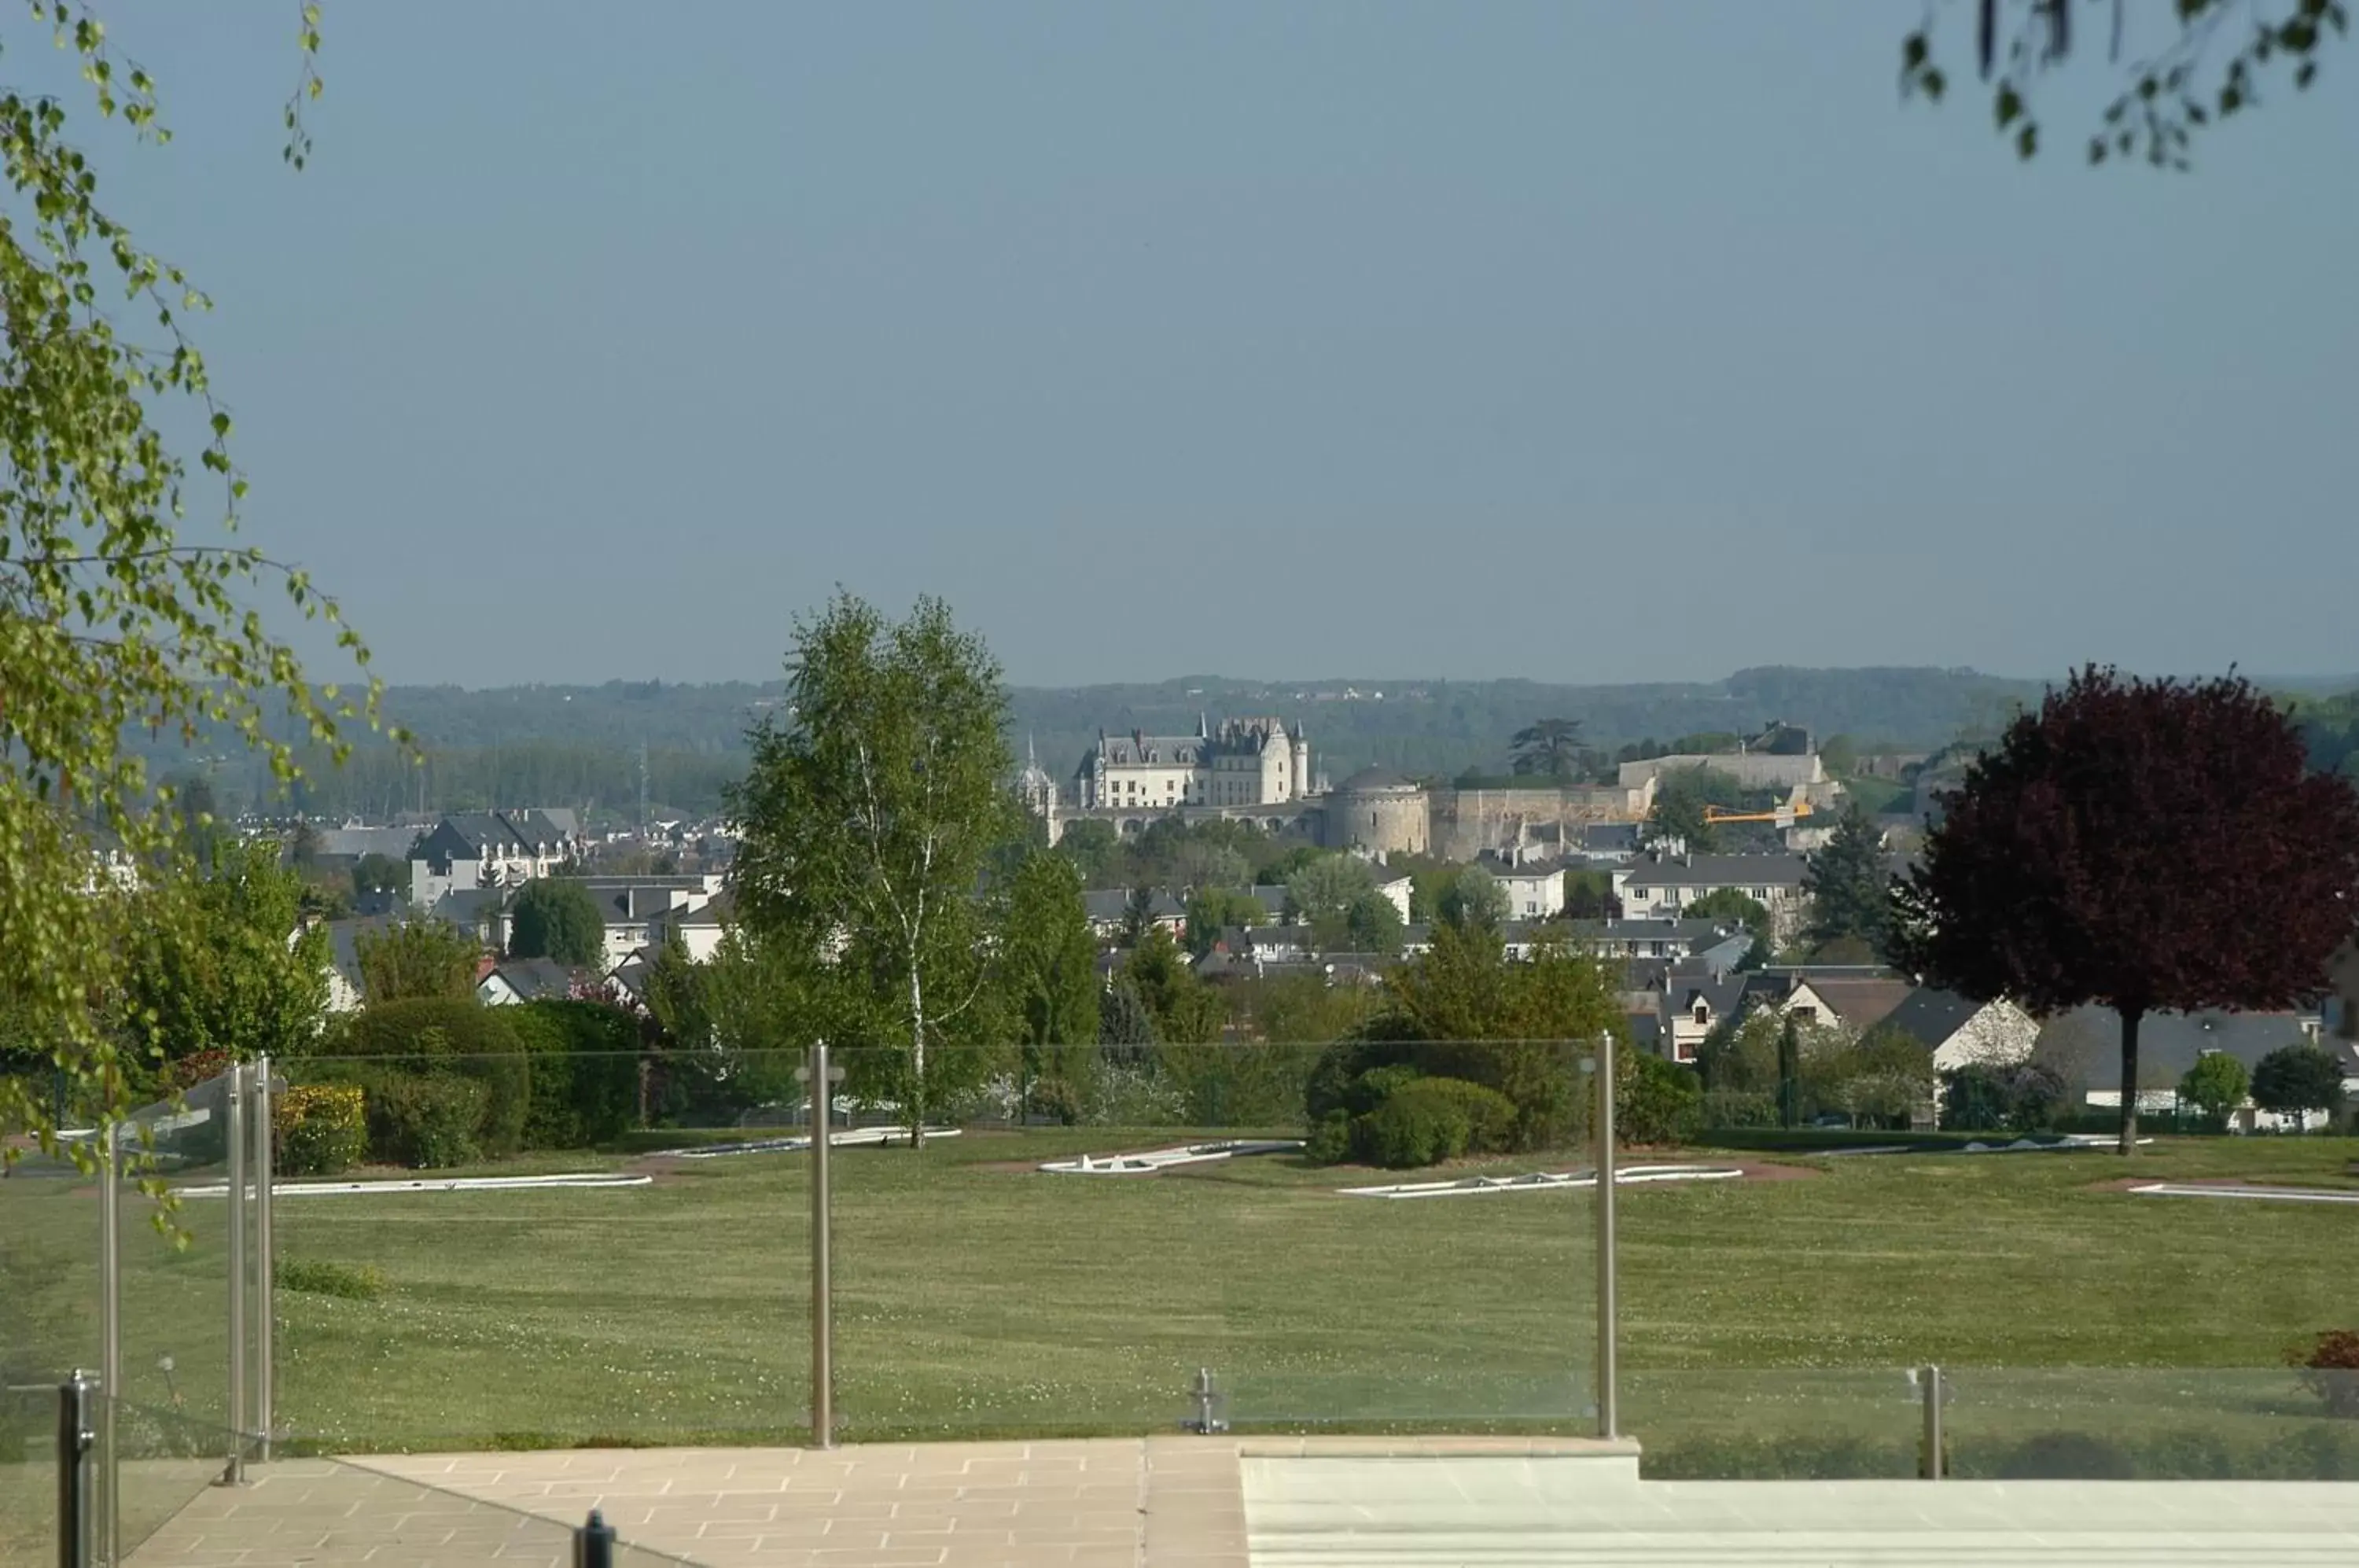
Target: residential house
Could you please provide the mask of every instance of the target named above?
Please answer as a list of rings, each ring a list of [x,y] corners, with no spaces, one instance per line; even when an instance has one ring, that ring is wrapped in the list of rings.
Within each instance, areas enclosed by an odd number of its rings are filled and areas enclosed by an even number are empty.
[[[506,952],[512,924],[507,906],[512,893],[503,887],[453,889],[443,894],[422,910],[427,918],[440,920],[469,934],[484,947],[497,952]]]
[[[1683,959],[1744,936],[1744,944],[1730,967],[1752,946],[1749,936],[1711,920],[1574,920],[1568,923],[1569,946],[1602,959]]]
[[[724,892],[701,904],[674,908],[649,919],[649,946],[659,947],[672,936],[678,936],[692,962],[709,962],[715,956],[724,936],[733,909],[731,897]]]
[[[359,958],[359,942],[364,933],[374,938],[389,935],[399,928],[401,920],[388,915],[342,920],[326,922],[330,951],[327,971],[328,991],[327,1009],[332,1013],[348,1013],[358,1010],[365,1002],[365,990]]]
[[[1691,961],[1672,965],[1663,977],[1656,1045],[1658,1051],[1673,1062],[1694,1063],[1703,1043],[1714,1029],[1741,1016],[1745,1001],[1745,978],[1740,974],[1714,971]]]
[[[1712,893],[1730,888],[1763,905],[1769,914],[1771,941],[1781,945],[1791,941],[1800,927],[1805,901],[1801,888],[1807,863],[1801,856],[1784,854],[1729,855],[1656,853],[1612,870],[1613,891],[1625,919],[1678,920],[1687,906]]]
[[[1592,866],[1611,866],[1629,864],[1639,855],[1642,822],[1589,823],[1582,828],[1577,852],[1580,858]]]
[[[1121,935],[1128,920],[1133,891],[1126,889],[1086,890],[1082,896],[1085,915],[1093,935],[1102,942],[1111,941]],[[1169,890],[1151,889],[1148,896],[1148,916],[1151,925],[1178,936],[1184,934],[1186,913],[1184,906]]]
[[[1245,928],[1235,933],[1235,941],[1230,951],[1261,964],[1309,962],[1320,955],[1310,926],[1304,924],[1282,924]]]
[[[607,964],[616,964],[638,948],[660,942],[662,924],[678,913],[701,909],[712,900],[720,878],[693,874],[667,876],[586,877],[576,879],[597,905],[604,923]]]
[[[2016,1003],[2003,999],[1981,1003],[1955,993],[1919,985],[1879,1022],[1882,1029],[1911,1038],[1928,1049],[1936,1071],[1948,1072],[1973,1063],[2004,1066],[2029,1059],[2041,1033],[2039,1023]]]
[[[598,976],[591,971],[572,968],[548,958],[507,960],[494,966],[477,986],[477,998],[487,1006],[514,1005],[538,1000],[560,1000],[577,996],[595,987]]]
[[[2202,1054],[2220,1051],[2234,1058],[2250,1072],[2268,1053],[2288,1045],[2309,1043],[2334,1047],[2341,1043],[2327,1036],[2321,1013],[2309,1010],[2246,1012],[2207,1009],[2192,1013],[2152,1013],[2140,1019],[2138,1102],[2140,1110],[2169,1111],[2178,1108],[2177,1084]],[[2064,1015],[2065,1026],[2087,1047],[2076,1062],[2083,1103],[2091,1106],[2117,1110],[2122,1102],[2118,1015],[2109,1008],[2086,1007]],[[2303,1130],[2331,1119],[2331,1115],[2285,1116],[2258,1110],[2248,1103],[2230,1122],[2237,1132]],[[2359,1073],[2346,1065],[2346,1090]]]
[[[1369,861],[1367,865],[1375,880],[1375,889],[1394,904],[1405,923],[1412,919],[1412,878],[1394,872],[1378,862]],[[1283,884],[1256,884],[1245,891],[1263,907],[1266,920],[1274,922],[1288,919],[1288,891]]]
[[[1484,868],[1491,874],[1506,897],[1509,919],[1531,920],[1550,919],[1561,913],[1565,905],[1564,870],[1560,866],[1552,867],[1487,866]]]
[[[536,811],[451,813],[417,839],[408,854],[411,879],[410,903],[429,908],[448,891],[520,886],[526,881],[552,874],[572,855],[576,844],[545,813]]]

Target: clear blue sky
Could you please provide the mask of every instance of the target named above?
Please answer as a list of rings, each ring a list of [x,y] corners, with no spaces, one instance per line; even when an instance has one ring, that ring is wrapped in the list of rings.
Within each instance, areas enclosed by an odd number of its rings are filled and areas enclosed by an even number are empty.
[[[115,36],[164,81],[172,146],[108,149],[106,197],[215,296],[206,334],[255,484],[250,532],[342,593],[395,681],[760,678],[775,672],[793,619],[840,583],[892,606],[940,592],[1027,683],[1202,673],[1705,678],[1747,664],[1954,663],[2033,675],[2093,658],[2149,669],[2352,670],[2352,582],[2359,45],[2335,50],[2319,86],[2207,139],[2190,178],[2084,168],[2077,150],[2102,62],[2057,93],[2050,156],[2025,169],[1996,145],[1980,96],[1933,112],[1896,100],[1897,42],[1918,10],[1847,3],[993,5],[331,4],[311,170],[282,169],[277,111],[296,71],[290,4],[125,12]]]

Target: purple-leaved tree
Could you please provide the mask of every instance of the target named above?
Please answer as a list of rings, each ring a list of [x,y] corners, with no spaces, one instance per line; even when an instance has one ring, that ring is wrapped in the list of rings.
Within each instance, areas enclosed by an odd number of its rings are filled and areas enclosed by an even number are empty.
[[[2041,1015],[2095,1002],[2121,1018],[2121,1153],[2136,1151],[2138,1029],[2147,1013],[2207,1007],[2281,1008],[2322,987],[2330,957],[2352,935],[2359,868],[2359,798],[2345,780],[2309,771],[2302,741],[2285,714],[2246,681],[2126,680],[2113,669],[2089,666],[2015,722],[1951,794],[1917,868],[1896,889],[1895,961],[1933,983],[1981,999],[2006,996]]]

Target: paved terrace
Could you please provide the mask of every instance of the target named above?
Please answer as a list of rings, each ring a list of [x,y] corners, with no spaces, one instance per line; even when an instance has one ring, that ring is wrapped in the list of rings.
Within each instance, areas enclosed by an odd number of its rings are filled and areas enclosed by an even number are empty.
[[[1145,1439],[845,1447],[829,1454],[790,1449],[577,1451],[290,1461],[255,1468],[248,1487],[211,1489],[181,1510],[129,1559],[134,1568],[565,1567],[571,1526],[599,1507],[629,1544],[712,1568],[983,1568],[1044,1563],[1073,1568],[1415,1568],[1425,1563],[1854,1568],[1896,1563],[2314,1564],[2359,1563],[2359,1485],[2331,1483],[1816,1482],[1638,1482],[1630,1448],[1529,1440],[1205,1439],[1177,1435]]]

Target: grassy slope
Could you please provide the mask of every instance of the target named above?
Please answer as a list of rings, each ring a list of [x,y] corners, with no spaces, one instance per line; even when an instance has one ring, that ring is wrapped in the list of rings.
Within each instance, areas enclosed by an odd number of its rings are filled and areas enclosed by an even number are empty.
[[[1577,1419],[1593,1342],[1590,1199],[1546,1194],[1393,1204],[1332,1196],[1336,1176],[1264,1160],[1144,1180],[1051,1178],[1005,1167],[1077,1149],[1140,1145],[1103,1132],[961,1138],[926,1152],[848,1150],[838,1157],[838,1371],[842,1415],[853,1433],[1152,1429],[1176,1421],[1193,1368],[1212,1367],[1245,1419],[1454,1425]],[[1929,1359],[1963,1366],[2276,1367],[2292,1343],[2352,1320],[2351,1209],[2135,1197],[2091,1189],[2124,1170],[2109,1156],[1936,1154],[1821,1160],[1810,1180],[1629,1190],[1623,1195],[1624,1349],[1634,1400],[1662,1422],[1685,1405],[1818,1379],[1842,1401],[1885,1400],[1878,1423],[1908,1421],[1896,1368]],[[795,1435],[807,1370],[807,1193],[799,1158],[766,1156],[701,1162],[653,1189],[287,1201],[278,1209],[283,1256],[382,1268],[392,1289],[375,1302],[282,1293],[280,1416],[331,1445],[396,1447]],[[222,1405],[220,1205],[190,1204],[197,1247],[175,1257],[142,1229],[126,1262],[126,1377],[134,1400],[170,1398],[156,1358],[169,1352],[184,1409],[203,1417]],[[11,1367],[83,1358],[92,1271],[42,1272],[77,1256],[95,1206],[60,1182],[0,1185]],[[2359,1144],[2290,1138],[2164,1144],[2138,1163],[2153,1175],[2243,1174],[2341,1183]]]

